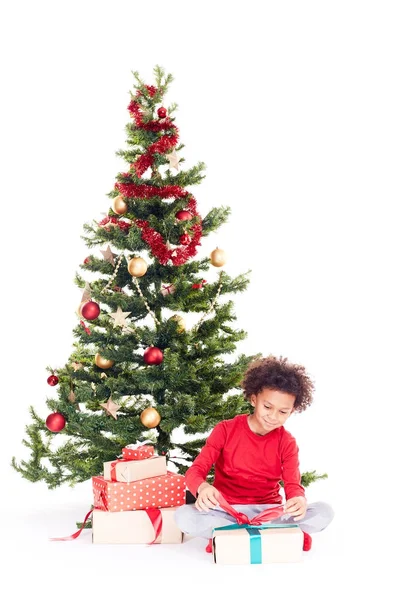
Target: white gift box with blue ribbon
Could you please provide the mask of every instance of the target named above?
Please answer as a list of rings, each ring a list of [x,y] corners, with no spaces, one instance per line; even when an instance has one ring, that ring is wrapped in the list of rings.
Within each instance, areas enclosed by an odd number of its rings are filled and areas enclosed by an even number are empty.
[[[237,524],[214,528],[212,542],[214,562],[218,564],[236,565],[245,564],[288,563],[303,561],[303,532],[297,524],[282,524],[266,523],[261,525]]]

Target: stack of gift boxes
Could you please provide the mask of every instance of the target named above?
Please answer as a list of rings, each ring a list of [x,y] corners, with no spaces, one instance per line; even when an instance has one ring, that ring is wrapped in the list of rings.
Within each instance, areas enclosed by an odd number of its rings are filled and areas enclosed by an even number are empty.
[[[181,543],[183,535],[175,523],[174,515],[176,507],[185,504],[185,485],[183,476],[167,471],[166,457],[155,455],[153,446],[135,444],[122,448],[122,458],[104,463],[103,476],[92,477],[94,500],[92,519],[92,543],[124,544]]]

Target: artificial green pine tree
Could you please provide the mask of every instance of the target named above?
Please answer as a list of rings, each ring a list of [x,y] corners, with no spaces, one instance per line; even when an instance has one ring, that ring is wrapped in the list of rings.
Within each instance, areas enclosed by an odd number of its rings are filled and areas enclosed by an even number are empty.
[[[224,261],[223,251],[218,250],[211,256],[197,256],[201,239],[218,229],[229,217],[230,207],[213,208],[204,218],[199,214],[194,196],[186,188],[200,183],[203,178],[204,163],[185,169],[174,115],[176,105],[164,107],[164,97],[173,78],[158,67],[154,68],[155,85],[146,85],[135,72],[135,89],[128,107],[130,120],[126,127],[127,148],[117,153],[129,166],[126,172],[118,173],[114,187],[108,195],[110,202],[108,216],[99,222],[84,225],[86,247],[99,249],[85,260],[76,276],[76,284],[83,290],[72,353],[64,367],[55,369],[48,367],[50,383],[59,397],[46,400],[51,413],[45,421],[31,406],[32,423],[26,427],[27,439],[22,441],[31,451],[31,460],[12,461],[13,467],[25,478],[33,482],[43,480],[50,489],[65,483],[72,485],[103,473],[103,462],[115,459],[126,444],[147,439],[154,443],[157,453],[166,455],[169,467],[183,474],[205,442],[206,435],[217,422],[248,411],[249,407],[240,388],[243,373],[254,356],[234,355],[237,343],[245,338],[246,332],[235,328],[232,295],[244,291],[248,284],[248,274],[231,278],[222,268]],[[194,320],[189,327],[185,322],[185,317]]]
[[[228,220],[229,207],[215,208],[202,218],[198,212],[195,197],[185,188],[201,183],[205,166],[202,162],[186,171],[174,115],[176,105],[164,108],[164,97],[173,77],[155,67],[155,85],[146,85],[135,72],[135,89],[128,108],[131,119],[126,127],[127,149],[117,152],[128,164],[127,172],[119,173],[109,197],[111,206],[105,219],[95,224],[85,224],[83,238],[88,248],[99,248],[82,263],[75,282],[83,291],[72,354],[63,368],[48,368],[58,398],[46,399],[51,413],[47,422],[31,407],[32,422],[26,429],[28,440],[22,441],[31,451],[31,460],[12,461],[14,468],[31,481],[44,480],[50,489],[67,482],[72,485],[102,473],[103,463],[119,455],[123,446],[138,440],[150,439],[159,454],[165,454],[170,464],[183,474],[205,441],[205,434],[220,420],[248,410],[248,405],[240,391],[240,379],[251,358],[243,355],[233,358],[237,342],[245,338],[245,332],[234,327],[233,300],[223,301],[224,296],[244,291],[248,284],[247,275],[230,278],[226,272],[212,265],[209,256],[197,257],[202,237],[216,230]],[[194,315],[194,324],[189,327],[184,321]],[[173,436],[179,427],[187,436]],[[155,409],[149,417],[143,410],[151,407]]]

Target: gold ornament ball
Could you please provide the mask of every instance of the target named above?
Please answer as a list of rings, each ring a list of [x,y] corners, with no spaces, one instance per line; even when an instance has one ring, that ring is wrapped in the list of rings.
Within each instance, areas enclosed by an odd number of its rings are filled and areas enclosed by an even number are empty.
[[[98,353],[96,353],[95,358],[95,362],[96,366],[100,368],[105,369],[111,368],[114,364],[115,361],[111,360],[112,359],[107,359],[103,357]]]
[[[130,259],[128,263],[128,270],[131,276],[134,277],[140,277],[144,275],[147,271],[148,266],[144,259],[140,257],[137,257]]]
[[[140,415],[140,420],[143,425],[148,428],[153,428],[157,426],[161,421],[161,417],[157,410],[153,407],[149,407],[144,409]]]
[[[115,213],[120,215],[125,214],[128,210],[128,206],[123,197],[119,195],[113,199],[112,205],[112,209]]]
[[[211,264],[214,266],[219,267],[223,266],[226,262],[227,258],[225,251],[219,248],[215,248],[217,249],[214,249],[210,256],[211,260]]]
[[[172,320],[177,322],[177,332],[180,333],[184,332],[186,329],[186,324],[184,318],[179,315],[176,314],[176,315],[171,316],[169,320]]]

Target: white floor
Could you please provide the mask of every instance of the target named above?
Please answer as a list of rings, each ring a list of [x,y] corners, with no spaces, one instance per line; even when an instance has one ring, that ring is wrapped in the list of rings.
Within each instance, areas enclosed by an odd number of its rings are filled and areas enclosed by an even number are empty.
[[[48,538],[69,535],[77,531],[76,522],[82,520],[90,508],[92,499],[90,482],[71,488],[50,491],[41,484],[30,484],[11,471],[1,498],[3,503],[1,533],[3,555],[2,583],[11,585],[12,594],[21,598],[28,593],[35,598],[146,598],[228,598],[239,593],[240,597],[247,598],[250,592],[258,597],[301,598],[349,598],[355,593],[379,594],[380,598],[398,598],[398,590],[393,585],[395,573],[390,564],[391,553],[386,545],[386,539],[381,539],[376,525],[368,525],[356,520],[350,528],[349,513],[344,506],[336,506],[335,520],[326,530],[313,536],[313,549],[304,555],[304,561],[298,564],[250,565],[239,567],[218,566],[213,563],[212,556],[204,551],[204,540],[186,538],[182,545],[133,546],[117,545],[92,545],[90,530],[84,530],[75,541],[51,542]],[[327,482],[314,483],[314,497],[324,491],[324,501],[330,491]],[[337,505],[338,495],[332,494]]]

